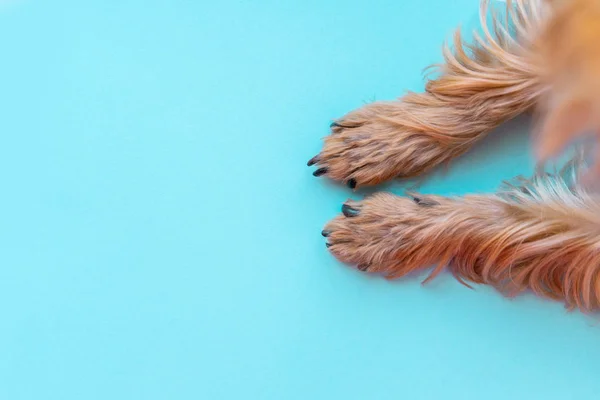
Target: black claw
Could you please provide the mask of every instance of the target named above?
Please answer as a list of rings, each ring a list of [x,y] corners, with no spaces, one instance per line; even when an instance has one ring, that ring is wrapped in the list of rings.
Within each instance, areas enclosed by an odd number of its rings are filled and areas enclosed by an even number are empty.
[[[357,185],[356,179],[352,178],[347,182],[348,187],[351,189],[355,189]]]
[[[317,163],[319,162],[319,155],[312,157],[307,163],[307,166],[312,166]]]
[[[361,264],[357,267],[360,271],[364,271],[363,272],[367,271],[370,266],[370,264]]]
[[[327,242],[326,241],[326,246],[327,248],[331,247],[332,244]]]
[[[324,237],[328,237],[331,233],[331,231],[327,230],[323,230],[322,229],[321,234]]]
[[[349,129],[358,127],[359,125],[356,124],[344,125],[334,121],[330,124],[330,128],[340,128]]]
[[[358,215],[359,215],[359,210],[352,207],[346,204],[345,203],[342,207],[342,213],[347,217],[354,217]]]
[[[439,203],[433,200],[426,198],[422,198],[417,196],[413,196],[413,201],[417,204],[421,206],[428,207],[439,205]]]
[[[328,172],[328,168],[324,167],[322,168],[320,168],[313,172],[313,175],[316,177],[318,177],[327,173]]]

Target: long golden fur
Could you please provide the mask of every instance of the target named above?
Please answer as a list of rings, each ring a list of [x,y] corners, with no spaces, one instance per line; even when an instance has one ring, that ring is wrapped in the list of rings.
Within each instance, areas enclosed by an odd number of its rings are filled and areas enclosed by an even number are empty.
[[[503,24],[500,18],[493,18],[490,30],[486,18],[489,7],[488,0],[482,0],[481,5],[481,21],[483,36],[475,34],[475,42],[471,44],[463,42],[461,31],[457,30],[454,36],[454,52],[446,45],[443,50],[445,64],[436,66],[439,76],[427,82],[425,93],[408,93],[396,101],[376,102],[349,113],[332,124],[332,134],[326,138],[322,152],[308,163],[319,165],[316,175],[324,175],[349,184],[352,188],[363,185],[374,185],[396,177],[412,177],[423,173],[462,154],[494,128],[506,121],[532,108],[544,89],[539,79],[540,75],[531,50],[542,19],[537,0],[516,2],[519,7],[510,8],[507,23]]]
[[[512,184],[508,184],[496,195],[473,195],[457,198],[429,196],[400,197],[385,193],[377,194],[361,202],[348,201],[343,208],[343,213],[326,226],[323,233],[327,237],[330,251],[342,261],[357,265],[364,271],[382,273],[390,278],[397,278],[419,269],[436,264],[430,278],[435,276],[446,266],[460,280],[493,285],[506,294],[513,295],[527,289],[544,296],[564,300],[568,306],[591,310],[600,307],[600,203],[580,186],[569,186],[577,168],[572,167],[555,175],[541,174],[530,180],[520,179]]]
[[[446,45],[443,50],[445,64],[437,66],[440,75],[428,82],[424,93],[409,93],[396,101],[373,103],[336,120],[320,154],[309,161],[309,165],[318,164],[315,176],[326,175],[352,187],[376,184],[395,177],[412,177],[423,173],[462,154],[495,127],[525,111],[536,109],[541,117],[539,151],[543,158],[560,150],[582,125],[575,123],[583,110],[594,111],[595,100],[581,83],[600,78],[600,71],[571,81],[559,79],[576,70],[588,72],[587,62],[600,66],[599,49],[575,53],[584,60],[576,64],[548,61],[570,48],[550,45],[567,32],[576,39],[578,34],[587,35],[580,43],[597,45],[588,36],[600,37],[600,9],[598,0],[572,0],[569,6],[558,0],[509,0],[503,17],[491,11],[488,0],[481,0],[481,23],[483,35],[475,35],[473,44],[465,43],[459,30],[454,36],[453,51]],[[585,189],[577,180],[581,167],[580,159],[555,174],[540,173],[529,180],[519,178],[492,195],[471,195],[460,198],[415,195],[409,198],[380,193],[359,202],[349,201],[344,205],[342,214],[327,224],[322,233],[327,237],[329,250],[342,261],[356,265],[362,270],[396,278],[425,267],[437,265],[429,279],[446,267],[460,280],[492,285],[511,296],[529,288],[540,295],[564,301],[568,306],[590,311],[600,308],[600,198]],[[568,133],[555,132],[557,126],[564,128]],[[580,22],[591,28],[582,29]]]

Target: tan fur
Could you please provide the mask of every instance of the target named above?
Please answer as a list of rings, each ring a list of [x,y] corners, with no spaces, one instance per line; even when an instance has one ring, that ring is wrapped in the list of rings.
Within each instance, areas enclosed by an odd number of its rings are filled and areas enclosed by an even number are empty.
[[[540,129],[540,137],[536,147],[538,157],[544,160],[556,155],[575,138],[589,131],[600,138],[600,0],[563,0],[554,4],[554,9],[541,34],[537,41],[535,49],[539,64],[545,67],[540,69],[542,82],[552,90],[541,105],[546,115]],[[599,169],[600,163],[596,163],[596,178],[600,178]]]
[[[568,187],[577,169],[560,174],[536,176],[532,181],[522,179],[493,195],[472,195],[461,198],[446,198],[438,196],[418,196],[407,198],[384,193],[374,195],[361,202],[348,201],[343,214],[331,221],[324,229],[330,251],[343,262],[359,265],[360,270],[384,274],[389,278],[397,278],[432,265],[438,265],[430,277],[434,277],[446,266],[459,280],[492,285],[511,296],[529,288],[541,296],[564,300],[569,307],[578,307],[585,311],[597,310],[600,306],[600,199],[594,197],[578,186]]]
[[[459,31],[455,34],[454,52],[444,47],[445,64],[439,67],[440,76],[428,82],[425,93],[409,93],[397,101],[374,103],[352,112],[335,122],[322,150],[309,164],[319,163],[316,175],[325,175],[347,183],[351,186],[376,184],[396,176],[408,177],[420,174],[463,153],[497,125],[535,106],[542,115],[537,151],[541,160],[554,155],[584,129],[593,129],[600,136],[600,0],[507,0],[507,19],[492,15],[492,34],[486,27],[489,0],[481,0],[481,16],[484,38],[475,37],[475,45],[464,44]],[[380,193],[359,202],[349,201],[344,205],[342,214],[327,224],[323,232],[331,252],[342,261],[359,266],[361,270],[383,274],[390,278],[400,277],[430,265],[437,265],[429,278],[435,277],[445,266],[460,280],[493,285],[510,296],[529,289],[542,296],[563,300],[568,307],[591,311],[600,309],[600,197],[587,191],[578,180],[582,164],[579,160],[554,175],[540,174],[529,180],[521,178],[492,195],[471,195],[460,198],[446,198],[438,196],[417,196],[406,198]],[[600,176],[600,162],[593,168]]]
[[[544,90],[539,78],[538,68],[532,59],[531,47],[542,22],[542,12],[539,1],[517,0],[514,8],[509,6],[508,20],[504,24],[500,18],[494,19],[490,30],[486,21],[489,1],[483,0],[481,4],[481,21],[484,37],[476,35],[474,44],[464,43],[459,29],[454,35],[454,52],[448,46],[444,47],[445,64],[437,66],[440,76],[427,82],[425,93],[408,93],[397,101],[377,102],[351,112],[332,123],[332,134],[325,138],[324,150],[312,160],[319,164],[321,174],[346,183],[352,181],[352,186],[374,185],[395,177],[412,177],[423,173],[462,154],[492,129],[531,108]],[[506,23],[514,28],[515,33],[509,34]]]

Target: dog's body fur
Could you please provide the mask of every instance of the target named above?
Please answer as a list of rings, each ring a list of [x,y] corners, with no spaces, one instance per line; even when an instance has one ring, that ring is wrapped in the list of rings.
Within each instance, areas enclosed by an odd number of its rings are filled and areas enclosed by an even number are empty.
[[[536,153],[541,160],[555,155],[580,131],[598,126],[595,119],[600,109],[600,93],[594,89],[600,86],[600,0],[507,0],[506,16],[500,17],[490,10],[488,0],[481,0],[481,21],[484,36],[475,35],[473,44],[464,43],[459,32],[455,33],[453,51],[444,47],[445,64],[439,66],[439,76],[428,82],[424,93],[409,93],[396,101],[374,103],[349,113],[332,124],[332,134],[326,138],[323,149],[308,165],[319,164],[315,176],[326,175],[351,186],[374,185],[395,177],[415,177],[462,154],[498,125],[524,112],[535,109],[542,115]],[[389,277],[399,277],[418,269],[437,263],[433,276],[446,266],[461,280],[490,284],[511,295],[528,288],[541,295],[564,300],[568,306],[588,311],[600,308],[600,200],[575,181],[579,168],[576,162],[555,175],[541,174],[505,188],[498,194],[446,198],[435,196],[405,198],[386,194],[377,194],[361,202],[346,202],[342,214],[329,223],[323,231],[330,251],[342,261],[359,266],[361,270],[382,273]],[[492,13],[491,30],[485,21]]]

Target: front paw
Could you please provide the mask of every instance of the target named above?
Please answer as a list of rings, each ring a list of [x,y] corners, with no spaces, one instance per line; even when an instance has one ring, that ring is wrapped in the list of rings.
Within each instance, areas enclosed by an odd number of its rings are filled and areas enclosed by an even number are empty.
[[[379,193],[361,201],[347,201],[342,207],[342,213],[327,224],[321,233],[327,240],[326,245],[331,253],[342,262],[356,266],[362,271],[377,272],[383,272],[402,263],[403,256],[419,245],[419,235],[418,230],[420,225],[437,215],[435,208],[438,204],[436,200],[426,197],[400,197],[385,193]]]
[[[353,189],[360,186],[375,185],[397,177],[408,178],[421,174],[443,161],[446,153],[440,143],[423,129],[414,126],[400,102],[376,102],[354,111],[331,124],[331,134],[325,138],[322,151],[308,162],[309,166],[317,165],[314,176],[326,176],[332,179],[346,184]]]

